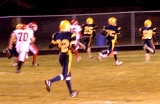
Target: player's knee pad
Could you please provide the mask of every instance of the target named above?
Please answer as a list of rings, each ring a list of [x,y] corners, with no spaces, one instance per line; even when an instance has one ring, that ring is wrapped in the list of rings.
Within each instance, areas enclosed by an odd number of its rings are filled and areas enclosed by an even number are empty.
[[[117,51],[114,51],[114,54],[117,54]]]
[[[64,77],[61,73],[60,76],[61,80],[64,80]]]
[[[66,77],[65,81],[66,80],[71,80],[71,77]]]

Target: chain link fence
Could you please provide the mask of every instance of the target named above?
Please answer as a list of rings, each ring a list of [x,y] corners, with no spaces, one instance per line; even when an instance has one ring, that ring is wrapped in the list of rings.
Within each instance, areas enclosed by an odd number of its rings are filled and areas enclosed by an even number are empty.
[[[159,20],[160,15],[160,11],[134,11],[130,12],[121,12],[103,13],[83,14],[60,15],[51,15],[31,16],[6,16],[0,17],[0,43],[1,43],[0,47],[0,51],[7,47],[9,38],[11,33],[15,28],[16,24],[21,23],[25,23],[27,24],[33,21],[37,23],[38,25],[38,31],[35,32],[36,39],[36,43],[35,43],[39,49],[40,50],[48,50],[48,46],[51,40],[51,37],[53,33],[59,31],[59,25],[60,21],[66,19],[71,21],[72,19],[76,19],[78,20],[80,25],[84,23],[88,17],[92,17],[94,20],[94,22],[98,27],[97,35],[100,35],[100,30],[101,30],[103,26],[108,24],[107,22],[109,18],[113,16],[117,18],[117,24],[122,28],[121,33],[118,38],[118,41],[117,46],[131,46],[142,45],[142,42],[139,36],[139,34],[138,30],[143,24],[146,19],[151,19],[153,24],[153,26],[157,27],[157,38],[159,41],[160,35],[160,18]],[[98,47],[94,38],[94,40],[92,43],[92,47]]]

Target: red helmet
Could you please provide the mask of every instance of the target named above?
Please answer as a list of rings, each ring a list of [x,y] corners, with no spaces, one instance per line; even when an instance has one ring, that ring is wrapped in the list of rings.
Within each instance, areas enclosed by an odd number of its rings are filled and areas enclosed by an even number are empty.
[[[33,22],[30,22],[28,25],[28,27],[35,31],[37,31],[38,27],[37,23]]]
[[[74,25],[78,25],[78,21],[75,19],[71,21],[71,24]]]
[[[27,24],[23,24],[21,28],[22,29],[27,29]]]

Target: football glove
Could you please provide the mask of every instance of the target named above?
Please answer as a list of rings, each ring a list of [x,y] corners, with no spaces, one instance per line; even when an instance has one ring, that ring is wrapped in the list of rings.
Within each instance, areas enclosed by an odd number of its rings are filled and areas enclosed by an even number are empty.
[[[54,44],[52,43],[49,44],[49,49],[52,49],[54,46]]]
[[[7,48],[3,50],[3,54],[4,52],[5,54],[9,60],[12,56],[12,49],[9,49]]]

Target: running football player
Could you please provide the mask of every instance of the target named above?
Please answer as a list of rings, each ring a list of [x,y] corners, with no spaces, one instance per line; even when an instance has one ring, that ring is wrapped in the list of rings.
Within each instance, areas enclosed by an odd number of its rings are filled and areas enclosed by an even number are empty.
[[[149,62],[150,60],[150,54],[154,54],[155,52],[155,44],[158,44],[158,42],[156,38],[156,30],[157,28],[153,26],[152,25],[152,21],[149,19],[148,19],[144,21],[144,26],[140,28],[139,27],[140,36],[143,42],[143,48],[145,51],[145,62]]]
[[[78,92],[74,90],[72,90],[71,81],[71,72],[72,56],[72,47],[73,49],[75,48],[76,34],[71,32],[70,31],[70,27],[71,25],[69,21],[68,20],[64,20],[60,22],[59,31],[60,32],[58,32],[54,34],[53,34],[51,43],[50,43],[49,47],[50,49],[54,47],[54,46],[58,46],[59,50],[60,50],[59,57],[59,62],[62,68],[62,73],[60,75],[53,77],[55,78],[51,78],[47,80],[45,80],[45,82],[47,91],[50,92],[52,84],[57,81],[65,81],[69,91],[70,96],[72,97],[76,97],[78,94]]]
[[[38,53],[39,51],[36,45],[35,46],[35,42],[31,42],[30,44],[29,51],[33,53],[32,66],[37,66],[40,65],[36,62]],[[29,29],[33,30],[33,32],[36,32],[38,28],[38,27],[37,23],[33,22],[30,22],[28,25]],[[34,37],[36,41],[36,37],[34,35]]]
[[[84,41],[83,41],[86,47],[86,50],[88,54],[88,57],[89,59],[92,58],[91,49],[91,43],[92,41],[95,37],[97,29],[97,27],[94,23],[94,21],[92,17],[90,17],[86,19],[86,24],[82,24],[82,37]]]
[[[28,29],[26,24],[17,24],[20,25],[20,28],[15,30],[12,34],[10,39],[9,42],[8,48],[11,49],[12,49],[13,45],[13,42],[16,38],[16,51],[17,51],[19,55],[18,59],[18,63],[16,73],[20,73],[21,71],[22,66],[23,64],[26,60],[27,58],[28,60],[28,55],[30,42],[34,41],[33,35],[33,31],[32,31]]]
[[[104,26],[103,27],[102,34],[105,35],[108,43],[108,49],[102,51],[98,53],[98,59],[101,63],[102,58],[104,58],[113,54],[116,65],[121,65],[122,63],[122,61],[118,61],[117,54],[117,50],[115,46],[117,42],[117,38],[120,33],[121,27],[117,26],[117,19],[114,17],[110,17],[108,20],[108,25]]]
[[[74,50],[77,62],[78,61],[81,59],[81,55],[80,57],[79,54],[78,50],[80,46],[85,50],[85,48],[86,48],[84,44],[80,42],[81,37],[82,39],[82,33],[81,35],[82,28],[79,24],[79,22],[75,19],[71,21],[71,32],[76,34],[76,39],[75,46],[76,46]]]

